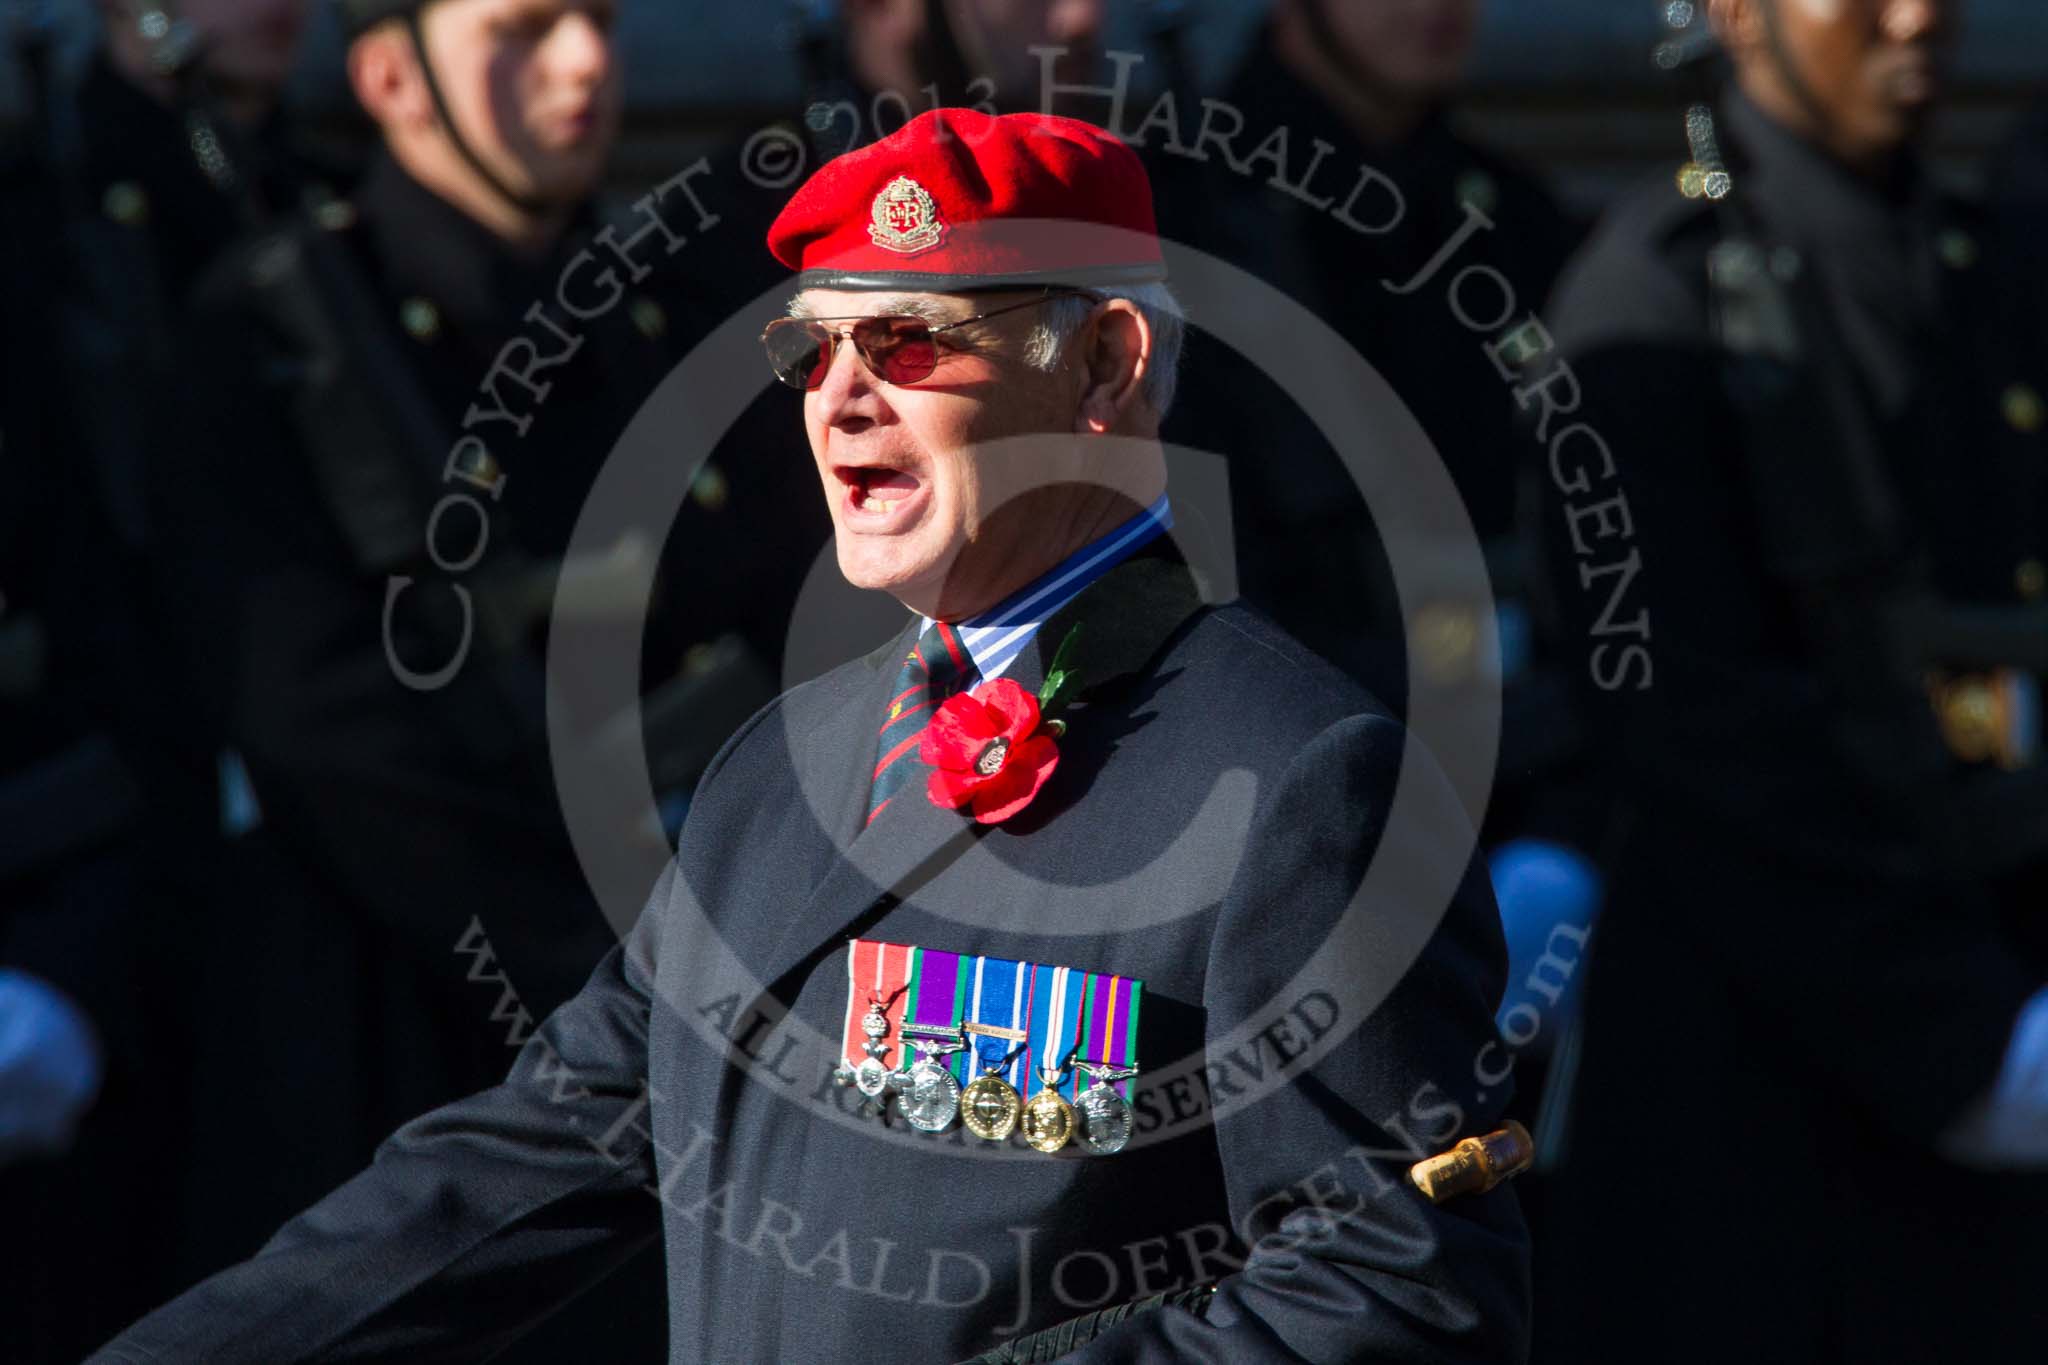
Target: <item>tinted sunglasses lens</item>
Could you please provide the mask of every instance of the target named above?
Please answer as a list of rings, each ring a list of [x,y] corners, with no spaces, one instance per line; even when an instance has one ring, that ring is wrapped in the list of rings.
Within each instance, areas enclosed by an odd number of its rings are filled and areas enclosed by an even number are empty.
[[[821,383],[830,362],[831,336],[819,323],[785,318],[770,324],[763,334],[762,341],[771,367],[778,380],[790,387],[807,390]]]
[[[871,371],[891,384],[905,385],[914,384],[930,376],[936,367],[936,344],[927,324],[917,318],[885,316],[860,320],[852,329],[853,338]]]

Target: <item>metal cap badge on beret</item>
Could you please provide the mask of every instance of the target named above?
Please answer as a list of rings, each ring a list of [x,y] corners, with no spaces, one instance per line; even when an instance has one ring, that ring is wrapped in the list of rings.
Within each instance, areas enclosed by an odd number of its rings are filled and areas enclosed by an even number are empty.
[[[958,290],[1041,285],[1111,286],[1163,280],[1167,273],[1158,242],[1149,180],[1137,156],[1116,137],[1082,121],[1039,114],[986,115],[971,109],[944,108],[923,113],[890,137],[827,162],[799,190],[769,229],[768,246],[804,288]]]

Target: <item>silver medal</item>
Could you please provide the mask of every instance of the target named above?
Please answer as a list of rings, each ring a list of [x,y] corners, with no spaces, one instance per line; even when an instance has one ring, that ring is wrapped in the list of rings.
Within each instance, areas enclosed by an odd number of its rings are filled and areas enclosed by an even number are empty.
[[[959,1117],[962,1088],[943,1059],[965,1048],[964,1035],[955,1029],[929,1025],[905,1024],[905,1041],[918,1054],[907,1071],[897,1073],[893,1085],[899,1093],[905,1119],[917,1130],[934,1133],[944,1131]]]
[[[862,1060],[854,1070],[854,1086],[860,1093],[872,1099],[881,1097],[888,1089],[891,1072],[879,1059],[871,1056]]]
[[[901,1086],[901,1106],[907,1122],[917,1130],[934,1133],[944,1131],[958,1117],[961,1087],[958,1081],[947,1068],[931,1058],[922,1058],[913,1065]]]
[[[1078,1139],[1082,1146],[1095,1155],[1112,1155],[1126,1147],[1133,1130],[1134,1118],[1132,1105],[1114,1088],[1114,1083],[1139,1075],[1136,1067],[1121,1067],[1099,1062],[1077,1061],[1076,1066],[1094,1079],[1095,1083],[1083,1092],[1076,1103]]]
[[[1079,1121],[1077,1138],[1087,1150],[1096,1155],[1110,1155],[1121,1151],[1127,1144],[1133,1129],[1133,1108],[1111,1085],[1098,1083],[1084,1091],[1076,1106]]]

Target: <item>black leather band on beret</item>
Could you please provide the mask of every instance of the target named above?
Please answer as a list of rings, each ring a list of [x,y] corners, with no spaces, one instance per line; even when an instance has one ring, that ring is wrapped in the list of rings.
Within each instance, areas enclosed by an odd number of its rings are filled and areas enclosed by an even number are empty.
[[[1168,272],[1158,263],[997,274],[949,274],[909,271],[873,272],[843,272],[826,269],[802,271],[795,277],[799,289],[892,290],[951,293],[1017,288],[1116,287],[1166,281]]]

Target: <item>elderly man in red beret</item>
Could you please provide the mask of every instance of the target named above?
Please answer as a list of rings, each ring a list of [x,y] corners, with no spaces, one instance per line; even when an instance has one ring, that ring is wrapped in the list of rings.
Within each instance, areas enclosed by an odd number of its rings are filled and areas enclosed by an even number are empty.
[[[1376,702],[1247,608],[1209,604],[1173,539],[1157,425],[1170,400],[1178,330],[1143,170],[1114,138],[1069,120],[943,110],[827,166],[797,194],[770,234],[799,289],[761,338],[776,378],[803,393],[803,414],[847,579],[895,595],[913,618],[877,651],[786,693],[734,735],[700,784],[678,853],[628,938],[537,1032],[502,1085],[401,1128],[366,1172],[281,1230],[258,1255],[144,1319],[103,1360],[481,1359],[659,1234],[667,1257],[672,1361],[1259,1360],[1500,1361],[1523,1355],[1528,1317],[1526,1232],[1495,1158],[1507,1086],[1490,1024],[1504,976],[1499,929],[1460,802],[1433,763]],[[1448,1184],[1413,1175],[1412,1163],[1457,1143]]]

